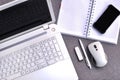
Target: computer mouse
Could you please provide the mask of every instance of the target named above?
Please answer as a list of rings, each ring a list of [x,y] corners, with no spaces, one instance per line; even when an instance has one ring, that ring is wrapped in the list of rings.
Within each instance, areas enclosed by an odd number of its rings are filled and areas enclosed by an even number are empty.
[[[99,41],[95,42],[94,42],[88,45],[88,48],[95,61],[96,68],[97,67],[104,67],[108,62],[108,60],[102,45]]]

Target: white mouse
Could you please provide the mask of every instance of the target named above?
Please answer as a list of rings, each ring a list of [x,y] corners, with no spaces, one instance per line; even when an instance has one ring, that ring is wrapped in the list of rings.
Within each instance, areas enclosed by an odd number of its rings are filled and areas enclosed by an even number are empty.
[[[88,45],[88,48],[96,63],[96,66],[99,67],[104,67],[108,62],[107,57],[104,51],[103,47],[101,43],[97,41],[98,42],[94,42]]]

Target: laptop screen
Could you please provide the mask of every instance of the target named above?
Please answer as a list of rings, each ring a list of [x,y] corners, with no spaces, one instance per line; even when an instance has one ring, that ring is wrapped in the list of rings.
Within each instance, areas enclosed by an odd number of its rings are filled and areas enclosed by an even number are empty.
[[[28,1],[12,7],[4,10],[2,11],[0,11],[0,40],[4,39],[11,36],[24,31],[35,27],[42,24],[52,21],[52,20],[49,10],[48,5],[46,0],[28,0]]]

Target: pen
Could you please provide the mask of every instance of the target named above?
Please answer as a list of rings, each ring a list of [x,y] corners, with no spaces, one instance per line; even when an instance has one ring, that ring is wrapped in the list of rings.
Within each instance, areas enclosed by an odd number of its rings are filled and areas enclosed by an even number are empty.
[[[85,57],[86,63],[89,68],[92,69],[92,67],[90,61],[86,52],[83,44],[81,40],[79,38],[79,42],[82,49],[83,53]]]

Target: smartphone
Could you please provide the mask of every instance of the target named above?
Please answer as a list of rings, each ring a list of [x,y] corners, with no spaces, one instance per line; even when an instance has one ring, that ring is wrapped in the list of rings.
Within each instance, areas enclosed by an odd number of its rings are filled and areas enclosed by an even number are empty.
[[[113,5],[109,5],[108,7],[100,17],[93,25],[93,27],[99,31],[100,33],[104,34],[109,27],[114,21],[120,13],[120,11],[116,9]]]

